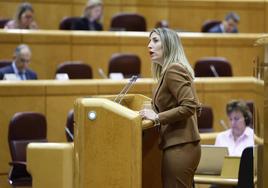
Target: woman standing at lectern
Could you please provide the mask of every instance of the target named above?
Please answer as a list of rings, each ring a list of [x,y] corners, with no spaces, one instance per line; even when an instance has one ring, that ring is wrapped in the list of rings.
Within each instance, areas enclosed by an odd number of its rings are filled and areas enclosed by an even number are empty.
[[[159,146],[163,152],[162,163],[162,180],[163,188],[191,188],[192,186],[194,174],[199,162],[201,154],[200,143],[199,145],[200,138],[197,125],[197,112],[199,112],[201,108],[195,90],[193,81],[194,77],[194,73],[184,53],[179,37],[175,31],[165,28],[156,28],[150,34],[148,47],[152,63],[152,70],[153,76],[158,82],[152,100],[152,110],[148,109],[144,109],[140,111],[141,118],[152,120],[156,126],[159,126],[160,133]]]

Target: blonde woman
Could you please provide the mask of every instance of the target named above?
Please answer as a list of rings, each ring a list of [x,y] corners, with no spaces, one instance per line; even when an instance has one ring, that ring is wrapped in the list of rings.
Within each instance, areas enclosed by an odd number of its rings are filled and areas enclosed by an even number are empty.
[[[152,62],[152,70],[153,76],[158,82],[152,100],[152,110],[146,109],[140,111],[141,118],[152,120],[156,126],[159,126],[160,133],[159,146],[163,152],[162,161],[162,178],[163,188],[188,188],[192,187],[194,174],[199,162],[201,154],[200,146],[199,142],[200,138],[198,131],[196,114],[200,109],[200,105],[196,94],[193,81],[194,79],[194,73],[185,56],[181,42],[176,32],[166,28],[156,28],[150,34],[148,47]]]
[[[9,21],[5,26],[4,29],[38,29],[38,27],[35,21],[34,20],[34,11],[31,4],[26,2],[25,3],[21,3],[18,7],[16,14],[14,19]]]
[[[103,27],[101,23],[100,22],[101,19],[103,14],[103,4],[101,0],[88,0],[87,4],[84,11],[83,17],[82,17],[75,21],[72,26],[72,30],[94,30],[99,31],[103,30]]]

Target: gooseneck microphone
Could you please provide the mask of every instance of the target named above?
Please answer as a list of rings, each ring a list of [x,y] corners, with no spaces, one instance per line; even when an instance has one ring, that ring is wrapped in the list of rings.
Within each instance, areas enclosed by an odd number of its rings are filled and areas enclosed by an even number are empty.
[[[229,128],[226,124],[224,120],[220,120],[220,124],[224,129],[225,130],[229,129]]]
[[[108,76],[106,76],[103,70],[104,69],[98,68],[98,72],[101,77],[101,78],[108,79]]]
[[[74,136],[73,135],[69,129],[70,128],[65,127],[65,130],[68,135],[71,139],[72,142],[74,140]]]
[[[114,102],[119,103],[117,104],[121,104],[121,102],[124,97],[127,93],[131,87],[136,81],[138,77],[139,76],[133,75],[129,81],[117,96],[114,100]]]
[[[216,70],[214,65],[210,65],[210,69],[215,77],[219,77],[219,75],[217,71]]]

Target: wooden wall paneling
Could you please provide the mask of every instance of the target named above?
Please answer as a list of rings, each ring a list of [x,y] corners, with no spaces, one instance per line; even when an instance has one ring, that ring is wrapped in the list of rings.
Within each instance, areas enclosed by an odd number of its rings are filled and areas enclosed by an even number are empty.
[[[13,58],[13,54],[15,49],[17,45],[21,43],[22,39],[21,40],[21,36],[18,31],[13,33],[7,33],[2,30],[2,32],[0,29],[0,59],[11,59]]]
[[[255,132],[259,137],[264,138],[265,127],[264,124],[264,119],[266,116],[264,112],[264,108],[265,104],[264,105],[265,92],[263,87],[264,86],[260,84],[256,84],[256,88],[255,95],[256,96],[254,100],[255,104],[255,123],[256,123],[254,127]]]
[[[114,15],[120,12],[122,12],[122,7],[118,5],[113,5],[115,4],[108,5],[104,4],[104,10],[102,22],[103,24],[103,29],[107,31],[109,31],[111,27],[110,28],[111,24],[111,20]]]
[[[35,70],[38,74],[38,78],[41,79],[55,79],[55,75],[57,66],[65,61],[67,61],[71,60],[71,46],[62,44],[63,45],[44,45],[32,44],[33,54],[34,52],[32,63],[33,61],[33,70]]]
[[[10,186],[8,182],[8,174],[1,174],[0,177],[0,187],[3,188],[10,188]]]
[[[81,95],[73,96],[66,96],[61,95],[57,96],[47,96],[46,99],[46,113],[48,125],[47,134],[49,141],[54,142],[64,142],[68,141],[66,139],[65,130],[67,117],[69,110],[73,108],[76,98],[82,97]],[[58,115],[61,114],[60,116]]]
[[[170,27],[177,30],[181,31],[192,32],[199,32],[201,31],[201,27],[204,21],[208,19],[213,19],[215,16],[215,2],[209,1],[211,2],[197,2],[197,1],[194,3],[190,1],[170,1],[169,6],[169,15]]]
[[[141,94],[146,96],[150,98],[152,98],[152,93],[154,89],[154,84],[151,79],[146,80],[143,79],[141,83],[139,80],[139,78],[137,81],[130,89],[128,93],[131,94]],[[98,90],[98,95],[107,95],[114,94],[116,95],[120,93],[120,92],[123,88],[128,82],[128,80],[117,81],[115,82],[111,80],[110,82],[108,79],[107,84],[100,84]]]
[[[23,42],[27,44],[31,47],[32,51],[32,62],[31,66],[37,73],[39,79],[55,79],[55,72],[58,65],[59,64],[65,61],[71,60],[71,38],[70,33],[66,32],[59,32],[55,35],[54,31],[46,32],[39,32],[34,34],[28,33],[23,35]]]
[[[120,51],[120,39],[118,35],[117,36],[113,35],[109,35],[112,33],[108,33],[101,36],[95,37],[93,31],[91,36],[88,36],[86,31],[84,36],[82,31],[80,35],[77,34],[73,35],[72,42],[73,46],[72,47],[72,59],[74,60],[78,60],[80,59],[91,65],[93,70],[93,78],[101,78],[98,73],[98,68],[102,68],[103,69],[105,73],[107,73],[108,67],[108,61],[113,53],[116,53]]]
[[[111,46],[93,45],[75,45],[74,44],[72,54],[73,60],[81,60],[88,64],[92,67],[93,73],[93,78],[101,78],[101,77],[98,73],[98,69],[101,68],[107,75],[108,65],[108,61],[112,54],[118,52],[118,48],[116,47]],[[105,53],[102,52],[106,51],[105,52]]]
[[[168,16],[169,13],[168,6],[165,4],[158,3],[160,4],[155,6],[156,7],[151,7],[150,5],[146,5],[138,7],[137,12],[138,12],[145,17],[147,25],[147,31],[151,31],[155,26],[157,22],[161,20],[165,20],[169,21],[169,17]]]
[[[38,25],[40,29],[52,29],[56,30],[59,29],[59,25],[61,20],[65,17],[68,16],[72,16],[72,5],[69,1],[69,3],[33,3],[33,5],[35,12],[35,18]]]
[[[19,2],[3,1],[1,2],[0,3],[0,18],[8,18],[12,19],[14,18],[17,7],[19,4]]]
[[[265,127],[264,125],[263,138],[264,138],[263,153],[263,160],[261,164],[263,167],[263,172],[261,177],[263,177],[262,183],[263,181],[263,187],[267,187],[268,185],[268,179],[264,177],[268,172],[268,167],[267,169],[268,163],[268,128],[267,123],[268,125],[268,94],[267,96],[268,90],[268,71],[267,67],[263,67],[264,71],[264,95],[263,104],[264,123]],[[267,42],[263,42],[265,43],[261,45],[267,45]]]
[[[200,103],[204,105],[207,105],[204,103],[205,99],[204,86],[204,82],[203,84],[202,79],[200,81],[200,78],[195,78],[194,84],[196,92],[197,92],[197,95]]]
[[[216,56],[221,56],[225,57],[229,60],[232,65],[233,73],[234,76],[238,76],[242,75],[253,76],[253,71],[254,65],[253,61],[256,56],[263,57],[263,48],[254,48],[254,35],[251,37],[250,34],[248,38],[242,38],[242,37],[238,40],[236,40],[240,37],[237,38],[233,35],[235,37],[229,36],[231,37],[227,40],[217,40],[216,51]],[[240,50],[237,51],[233,49],[235,49],[235,48]]]
[[[73,9],[72,15],[70,16],[78,16],[76,17],[82,16],[84,11],[85,5],[87,3],[76,3],[78,4],[74,4]]]
[[[210,57],[216,56],[216,48],[215,50],[216,43],[216,39],[214,38],[201,38],[198,40],[194,41],[189,38],[182,33],[178,33],[181,37],[181,41],[184,48],[185,54],[188,59],[189,62],[192,66],[193,69],[196,62],[199,58],[212,56]]]
[[[149,33],[142,32],[138,32],[140,33],[136,34],[136,37],[127,37],[122,35],[121,39],[120,48],[120,52],[123,53],[132,53],[136,54],[140,57],[141,61],[141,74],[143,78],[146,78],[151,77],[151,62],[150,57],[148,51],[148,43]]]
[[[0,124],[3,126],[0,126],[0,137],[3,139],[0,139],[1,156],[0,165],[0,173],[5,173],[9,171],[9,167],[8,162],[10,162],[10,157],[7,137],[8,133],[8,128],[9,122],[14,114],[17,112],[28,111],[32,111],[39,112],[45,114],[45,108],[44,85],[27,85],[25,82],[24,86],[19,82],[13,86],[15,87],[4,87],[8,85],[8,83],[5,85],[1,85],[1,93],[0,99],[1,103],[0,112]],[[27,86],[25,88],[25,83]]]
[[[263,23],[265,27],[265,28],[264,32],[267,33],[268,31],[268,24],[266,24],[268,20],[268,0],[263,0],[265,1],[264,10],[264,23]]]

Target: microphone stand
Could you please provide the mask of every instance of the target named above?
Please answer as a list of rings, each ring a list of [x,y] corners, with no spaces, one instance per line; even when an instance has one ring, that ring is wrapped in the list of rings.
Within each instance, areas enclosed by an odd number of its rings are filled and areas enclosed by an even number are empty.
[[[98,71],[99,74],[102,78],[107,79],[109,78],[105,75],[105,74],[103,70],[104,69],[99,68]]]
[[[70,131],[69,128],[65,127],[65,130],[70,138],[71,138],[72,142],[74,140],[74,136],[73,135]]]
[[[212,72],[215,77],[219,77],[219,75],[217,71],[216,70],[214,65],[210,65],[210,68]]]
[[[133,84],[137,80],[138,76],[134,75],[133,75],[130,80],[128,84],[124,87],[114,100],[114,102],[119,103],[117,104],[121,104],[121,102],[124,97],[127,93]]]
[[[220,120],[220,125],[226,130],[230,128],[225,124],[224,120]]]

